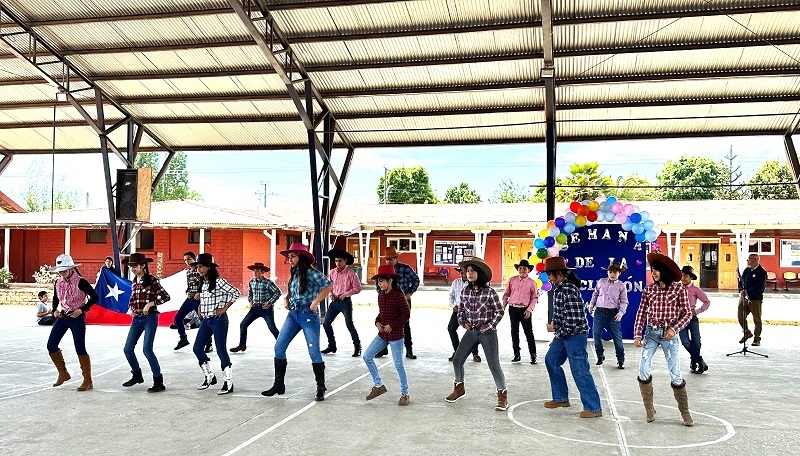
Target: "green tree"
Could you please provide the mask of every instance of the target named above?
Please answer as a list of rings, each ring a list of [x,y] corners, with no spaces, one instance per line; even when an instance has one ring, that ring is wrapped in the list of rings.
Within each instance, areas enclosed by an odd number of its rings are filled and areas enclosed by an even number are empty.
[[[765,184],[785,182],[792,182],[793,180],[787,164],[774,160],[768,160],[756,171],[754,175],[748,182],[750,186],[750,194],[753,199],[798,199],[798,194],[795,185],[791,184],[783,185],[758,185]]]
[[[184,152],[178,152],[174,156],[160,182],[152,196],[152,201],[163,201],[184,199],[193,200],[201,200],[202,196],[196,191],[189,188],[187,167],[187,158]],[[149,167],[153,169],[154,176],[161,168],[161,160],[156,153],[146,153],[137,154],[135,162],[135,167],[140,168]]]
[[[400,167],[389,170],[386,176],[382,176],[379,180],[376,191],[379,198],[379,202],[383,204],[433,204],[438,203],[438,199],[434,193],[431,186],[428,172],[421,166],[415,167]]]
[[[709,158],[683,156],[677,161],[668,160],[657,177],[659,184],[663,186],[659,191],[662,200],[704,200],[719,199],[721,192],[715,185],[728,185],[730,176],[728,168],[720,162]]]
[[[651,184],[646,178],[635,174],[627,176],[618,176],[613,195],[620,199],[628,201],[652,201],[658,199],[658,191],[653,188],[631,188],[635,187],[650,186]]]
[[[545,203],[547,200],[547,196],[546,181],[541,181],[532,194],[530,200],[531,202],[540,203]],[[561,184],[562,186],[563,179],[557,176],[555,182],[556,190]],[[556,192],[556,202],[563,202],[559,198],[558,192]]]
[[[562,202],[571,201],[576,201],[591,200],[605,193],[607,189],[613,185],[612,179],[599,171],[599,162],[588,162],[584,163],[575,163],[570,166],[570,174],[562,180],[561,184],[568,187],[557,188],[556,192],[557,200]]]
[[[52,208],[58,210],[63,210],[72,209],[76,207],[79,201],[77,189],[67,189],[64,176],[59,176],[54,182],[50,173],[51,166],[45,162],[45,158],[38,158],[31,162],[26,174],[29,178],[22,196],[26,210],[32,212],[50,210]],[[51,186],[55,188],[51,194]]]
[[[494,192],[490,202],[495,203],[512,203],[529,202],[531,198],[526,189],[510,180],[502,180]]]
[[[469,185],[465,182],[462,183],[447,190],[444,199],[444,203],[458,204],[479,203],[481,202],[481,198],[475,190],[469,188]]]

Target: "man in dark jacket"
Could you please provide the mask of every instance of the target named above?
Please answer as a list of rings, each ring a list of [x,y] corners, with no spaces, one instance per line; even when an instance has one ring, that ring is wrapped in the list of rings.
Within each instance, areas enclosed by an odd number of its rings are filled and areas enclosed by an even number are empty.
[[[748,267],[743,272],[740,277],[738,287],[740,294],[738,309],[738,317],[739,323],[743,330],[743,336],[738,343],[745,343],[748,338],[755,337],[751,346],[759,346],[761,340],[762,324],[761,320],[763,295],[766,285],[767,275],[766,271],[759,263],[759,256],[755,254],[750,254],[747,260]],[[752,312],[755,328],[753,334],[748,328],[747,315]]]

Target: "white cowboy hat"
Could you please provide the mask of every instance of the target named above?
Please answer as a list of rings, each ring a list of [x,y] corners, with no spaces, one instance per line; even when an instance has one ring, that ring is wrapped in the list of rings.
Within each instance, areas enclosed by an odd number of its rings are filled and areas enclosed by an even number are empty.
[[[80,264],[75,264],[73,258],[68,254],[62,254],[57,257],[54,267],[53,265],[48,272],[55,273],[65,271],[70,269],[82,265]]]

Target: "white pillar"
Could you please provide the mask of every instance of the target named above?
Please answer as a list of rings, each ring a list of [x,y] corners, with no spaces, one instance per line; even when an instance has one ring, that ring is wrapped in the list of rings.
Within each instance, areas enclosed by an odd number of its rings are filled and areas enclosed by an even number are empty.
[[[750,235],[755,231],[748,229],[736,229],[731,231],[735,234],[737,257],[737,264],[740,274],[747,266],[747,258],[749,254]]]
[[[11,234],[10,228],[4,228],[4,244],[5,248],[3,254],[3,265],[6,269],[10,269],[9,264],[10,238],[10,232]]]
[[[372,230],[358,230],[359,242],[359,255],[360,263],[362,268],[361,273],[361,282],[367,284],[370,239]]]
[[[66,229],[65,227],[65,244],[64,253],[66,254],[70,254],[70,246],[71,242],[70,238],[71,234],[71,230],[68,226]]]
[[[276,269],[277,241],[276,243],[277,238],[276,229],[270,230],[262,230],[263,234],[270,240],[270,277],[272,281],[277,283],[278,278]]]
[[[485,259],[485,254],[487,238],[491,230],[471,230],[475,237],[475,251],[474,256],[481,257],[479,258]]]
[[[678,264],[682,264],[680,244],[681,234],[686,230],[672,230],[668,231],[663,231],[666,236],[667,240],[667,248],[666,255],[671,258]],[[675,234],[675,241],[674,245],[672,245],[671,234]]]
[[[417,245],[416,253],[417,267],[416,272],[419,277],[420,281],[420,285],[424,285],[424,265],[427,241],[427,234],[430,233],[430,230],[412,230],[412,232],[415,236],[416,245]],[[421,243],[420,240],[420,235],[421,237]]]
[[[131,254],[136,252],[137,250],[136,235],[133,235],[130,240],[129,249]],[[127,277],[129,280],[133,280],[134,276],[133,270],[129,268],[128,267],[128,272]],[[202,238],[202,234],[203,234],[201,229],[201,240]],[[122,269],[122,265],[120,265],[121,271]],[[202,248],[202,241],[201,243],[201,250]],[[202,254],[202,249],[201,252]]]
[[[199,246],[198,253],[205,253],[205,245],[204,241],[205,237],[205,230],[204,228],[200,228],[199,233]]]

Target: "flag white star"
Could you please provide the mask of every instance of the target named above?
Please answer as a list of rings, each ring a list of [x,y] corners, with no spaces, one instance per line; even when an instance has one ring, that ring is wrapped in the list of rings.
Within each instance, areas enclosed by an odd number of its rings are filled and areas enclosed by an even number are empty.
[[[106,285],[109,291],[109,293],[105,296],[106,298],[111,297],[113,297],[118,303],[119,301],[119,295],[123,294],[126,291],[118,289],[118,284],[114,283],[113,289],[110,285]]]

